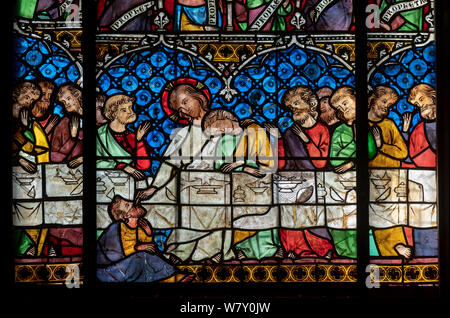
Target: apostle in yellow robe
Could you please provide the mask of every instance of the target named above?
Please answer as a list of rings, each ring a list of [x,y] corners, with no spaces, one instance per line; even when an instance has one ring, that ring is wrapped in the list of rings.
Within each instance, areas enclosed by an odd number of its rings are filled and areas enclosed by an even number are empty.
[[[34,102],[38,100],[41,94],[40,90],[33,82],[25,81],[16,86],[13,91],[13,103],[12,107],[13,119],[16,121],[15,130],[13,134],[13,140],[12,149],[15,163],[21,165],[27,172],[32,173],[36,172],[37,164],[49,162],[49,145],[46,134],[42,128],[30,115],[30,110]]]
[[[242,171],[259,178],[268,173],[276,171],[276,163],[269,136],[265,129],[254,121],[250,119],[243,121],[242,130],[241,134],[225,135],[219,143],[216,156],[229,158],[231,154],[234,158],[233,163],[216,162],[216,168],[226,173],[234,171],[238,172]],[[246,258],[259,260],[264,258],[273,257],[281,248],[280,236],[277,228],[272,229],[250,230],[245,230],[235,229],[233,234],[233,243],[237,253],[237,257],[241,259]],[[270,214],[271,207],[255,207],[249,206],[245,208],[249,214]],[[248,222],[256,221],[256,219],[249,219]],[[223,145],[228,142],[231,145]],[[260,213],[266,210],[266,213]]]
[[[369,162],[369,167],[374,168],[397,168],[401,166],[401,161],[408,157],[408,152],[406,144],[395,123],[387,117],[392,106],[396,103],[398,96],[394,89],[383,86],[377,86],[369,98],[369,110],[368,115],[369,123],[375,141],[377,153],[375,157]],[[403,227],[401,225],[383,229],[373,229],[374,238],[381,256],[402,256],[406,258],[411,258],[411,247],[408,246]]]

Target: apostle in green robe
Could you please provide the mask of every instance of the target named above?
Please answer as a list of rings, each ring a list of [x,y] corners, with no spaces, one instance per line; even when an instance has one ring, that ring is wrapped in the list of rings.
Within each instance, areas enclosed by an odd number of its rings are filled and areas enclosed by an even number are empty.
[[[354,88],[345,86],[336,90],[330,98],[330,103],[332,107],[336,109],[338,118],[344,122],[336,128],[332,136],[330,146],[330,162],[336,173],[341,174],[353,170],[355,165],[354,161],[356,157],[356,137],[355,133],[356,107],[356,100]],[[337,254],[342,257],[356,258],[357,247],[356,244],[356,230],[345,228],[330,228],[329,231],[332,237]],[[368,154],[369,160],[374,158],[376,154],[376,148],[374,138],[369,130],[368,137]],[[345,205],[343,208],[346,209]]]
[[[151,163],[143,137],[148,131],[150,127],[150,123],[146,122],[140,125],[135,132],[130,131],[126,126],[135,122],[137,117],[135,113],[132,109],[134,98],[119,93],[108,98],[104,107],[104,116],[108,119],[108,123],[102,125],[97,129],[96,148],[96,152],[97,156],[96,167],[100,169],[116,169],[123,170],[137,180],[145,178],[144,171],[150,168]]]
[[[288,0],[246,0],[248,1],[238,0],[234,1],[236,17],[236,21],[240,28],[245,31],[285,31],[287,27],[286,17],[292,12],[292,3]]]
[[[416,1],[404,0],[376,0],[380,8],[380,26],[390,31],[424,31],[424,15],[425,9],[429,4],[430,0],[420,0]]]

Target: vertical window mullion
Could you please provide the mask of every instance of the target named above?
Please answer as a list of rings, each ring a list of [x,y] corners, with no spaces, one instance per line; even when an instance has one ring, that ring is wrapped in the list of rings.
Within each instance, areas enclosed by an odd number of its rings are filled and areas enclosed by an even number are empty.
[[[84,59],[83,60],[83,96],[84,106],[83,117],[85,138],[84,139],[84,161],[83,166],[84,170],[83,191],[84,195],[83,204],[83,221],[84,265],[84,283],[86,288],[91,291],[95,285],[96,277],[96,182],[96,160],[95,156],[96,152],[96,113],[95,100],[96,91],[95,50],[96,10],[95,2],[89,1],[84,1],[82,9],[83,19],[82,25],[83,29],[83,40],[82,47]]]
[[[353,1],[355,21],[355,53],[356,103],[357,107],[356,118],[356,161],[357,187],[357,272],[358,284],[360,291],[366,290],[365,281],[368,274],[366,274],[366,268],[369,262],[369,216],[368,212],[369,202],[368,144],[367,133],[368,126],[367,107],[367,31],[365,24],[365,13],[366,1]]]

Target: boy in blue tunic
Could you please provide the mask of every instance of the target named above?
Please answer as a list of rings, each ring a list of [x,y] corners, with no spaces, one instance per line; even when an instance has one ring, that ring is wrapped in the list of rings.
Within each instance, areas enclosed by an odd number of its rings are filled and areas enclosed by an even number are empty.
[[[157,254],[158,250],[156,245],[153,241],[152,230],[149,222],[143,218],[146,212],[142,207],[119,196],[115,196],[108,209],[109,214],[114,221],[99,238],[97,244],[97,278],[103,282],[148,282],[164,280],[171,278],[177,280],[181,280],[181,276],[174,267]]]

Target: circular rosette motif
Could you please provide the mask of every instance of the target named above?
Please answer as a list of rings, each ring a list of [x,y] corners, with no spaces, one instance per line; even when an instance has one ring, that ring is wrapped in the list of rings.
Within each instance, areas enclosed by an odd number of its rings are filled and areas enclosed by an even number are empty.
[[[136,103],[141,106],[144,106],[148,104],[151,100],[151,94],[148,90],[142,89],[143,90],[139,90],[136,94]]]
[[[151,56],[150,60],[152,65],[158,68],[163,67],[167,62],[167,55],[163,52],[156,52]]]
[[[343,78],[347,77],[350,73],[350,71],[349,70],[342,67],[333,67],[329,70],[331,70],[331,74],[335,77],[339,78]]]
[[[35,66],[40,64],[42,60],[42,54],[37,50],[32,50],[28,52],[26,56],[26,60],[29,65]]]
[[[317,64],[313,63],[309,63],[311,64],[306,65],[304,69],[304,73],[306,77],[308,77],[311,81],[315,81],[321,74],[320,68]]]
[[[387,80],[385,76],[381,73],[376,73],[373,77],[372,82],[374,86],[380,85],[386,83]]]
[[[166,66],[163,72],[164,73],[164,77],[168,80],[172,80],[180,76],[181,75],[181,71],[180,68],[174,65],[170,65]]]
[[[71,82],[75,82],[79,79],[80,75],[78,68],[74,65],[71,65],[67,71],[67,77]]]
[[[409,68],[412,74],[416,76],[420,76],[425,74],[427,71],[427,64],[425,61],[418,59],[416,59],[410,63]]]
[[[162,108],[161,107],[160,103],[153,103],[148,109],[148,113],[151,118],[155,120],[158,120],[163,118],[164,116],[164,112]]]
[[[397,82],[400,87],[404,89],[408,89],[412,87],[414,83],[414,80],[413,76],[409,73],[405,73],[407,72],[403,73],[402,73],[397,76]]]
[[[45,42],[39,42],[38,45],[38,47],[42,54],[47,55],[50,53],[50,50],[48,46]]]
[[[265,99],[265,95],[263,91],[260,89],[254,89],[249,93],[248,100],[250,103],[250,104],[258,106],[258,105],[262,105],[263,102],[264,104]]]
[[[155,93],[160,93],[162,89],[166,82],[162,77],[155,77],[150,80],[149,85],[150,89]]]
[[[241,92],[247,92],[252,86],[252,80],[248,77],[244,75],[239,75],[241,76],[237,76],[234,82],[234,84],[237,90],[238,90]]]
[[[177,55],[177,61],[180,66],[182,66],[187,67],[191,65],[191,63],[188,57],[185,55],[181,53]]]
[[[29,46],[29,44],[27,40],[19,37],[14,39],[14,52],[17,54],[26,52]]]
[[[278,93],[277,100],[280,105],[283,103],[283,98],[287,90],[286,88],[281,88],[283,89],[278,90]],[[293,87],[298,85],[292,85],[289,87]]]
[[[126,71],[125,67],[124,67],[118,66],[120,67],[113,67],[107,72],[113,77],[118,78],[122,77],[125,73]]]
[[[263,82],[263,87],[265,91],[271,93],[275,93],[277,89],[277,82],[275,77],[273,76],[268,76],[270,77],[266,77]]]
[[[145,63],[140,63],[136,68],[136,74],[139,78],[144,79],[151,77],[152,73],[152,68],[149,64]]]
[[[61,68],[65,67],[70,64],[70,60],[62,56],[54,56],[50,58],[49,57],[49,62],[50,62],[56,66]]]
[[[409,64],[414,58],[414,52],[411,50],[410,50],[406,52],[403,56],[401,60],[401,63],[404,64]]]
[[[241,119],[250,117],[250,116],[252,113],[251,109],[249,105],[244,103],[241,103],[236,106],[234,111],[237,116]]]
[[[161,147],[165,141],[164,134],[159,131],[155,130],[150,132],[149,132],[146,139],[150,147],[157,148]]]
[[[16,61],[13,63],[13,67],[14,77],[18,78],[22,77],[25,73],[26,71],[26,67],[23,63]]]
[[[254,79],[260,79],[264,77],[266,72],[265,68],[263,67],[253,67],[255,68],[250,68],[247,72],[250,77]]]
[[[287,62],[283,62],[282,64],[281,62],[277,69],[277,74],[280,79],[286,79],[290,78],[293,74],[294,70],[292,66],[288,63]]]
[[[423,56],[425,60],[426,61],[430,63],[434,63],[435,61],[435,47],[434,45],[430,45],[424,49]]]
[[[44,64],[39,68],[43,77],[50,79],[52,79],[56,76],[57,72],[57,70],[55,66],[51,64]]]
[[[426,75],[423,81],[425,83],[430,85],[434,87],[436,86],[436,74],[434,73],[428,73],[430,74]]]
[[[208,72],[204,70],[196,70],[190,69],[189,72],[189,76],[196,79],[200,80],[204,80],[208,74]]]
[[[277,106],[276,104],[272,103],[266,103],[263,107],[263,111],[264,117],[270,120],[275,119],[278,113]]]
[[[222,84],[219,78],[215,77],[210,77],[204,81],[205,84],[208,88],[211,93],[213,94],[217,94],[220,90],[222,88]]]
[[[337,88],[336,87],[336,82],[334,78],[330,76],[324,76],[319,79],[318,84],[319,87],[329,87],[333,89]]]
[[[398,64],[387,64],[384,69],[384,73],[389,76],[393,76],[397,75],[400,71],[401,70],[401,66]]]
[[[109,89],[111,82],[110,78],[105,73],[101,75],[97,82],[99,87],[103,90],[101,91],[107,91]]]
[[[134,76],[130,75],[129,76],[125,76],[122,81],[122,88],[127,91],[132,92],[130,91],[135,91],[137,88],[139,83],[137,79]]]
[[[301,76],[295,76],[291,79],[290,83],[290,87],[300,86],[304,86],[308,84],[308,81],[305,77]]]
[[[163,122],[162,127],[163,129],[166,134],[170,135],[175,127],[176,127],[174,122],[172,120],[168,119],[167,119]]]
[[[411,112],[414,110],[414,106],[407,102],[407,98],[406,97],[401,99],[397,102],[396,108],[398,112],[402,114],[406,112]]]
[[[294,65],[299,66],[304,65],[307,60],[307,55],[303,50],[299,49],[294,49],[289,55],[290,62]]]
[[[272,54],[268,56],[267,56],[264,61],[264,64],[271,66],[277,66],[279,62],[277,56],[278,55]]]

